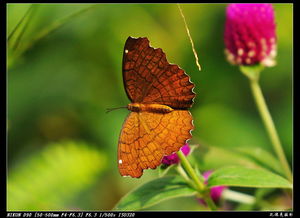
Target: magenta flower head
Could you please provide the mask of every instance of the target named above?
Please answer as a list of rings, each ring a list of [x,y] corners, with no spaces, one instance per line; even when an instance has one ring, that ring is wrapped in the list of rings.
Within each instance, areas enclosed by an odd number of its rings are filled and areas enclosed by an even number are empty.
[[[175,153],[172,154],[167,156],[163,156],[162,163],[166,165],[170,165],[179,163],[180,160],[179,159],[178,155]],[[181,147],[181,150],[184,154],[186,156],[189,154],[190,150],[190,148],[188,144],[186,143],[185,145]]]
[[[235,65],[248,65],[261,64],[265,66],[275,66],[276,49],[276,28],[273,8],[271,4],[264,3],[250,4],[244,4],[229,4],[227,8],[224,38],[226,48],[225,53],[229,62]]]
[[[210,195],[212,199],[214,202],[218,202],[219,201],[224,190],[224,189],[228,188],[225,186],[215,186],[210,189]],[[207,181],[212,172],[213,171],[207,171],[203,173],[203,176],[205,180],[206,185],[207,183]],[[205,205],[205,201],[202,199],[198,199],[198,200],[200,203]]]

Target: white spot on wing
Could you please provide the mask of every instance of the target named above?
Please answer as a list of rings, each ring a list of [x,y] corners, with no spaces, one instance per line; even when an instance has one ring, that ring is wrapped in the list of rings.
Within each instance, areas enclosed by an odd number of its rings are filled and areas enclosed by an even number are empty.
[[[122,164],[122,160],[120,158],[119,163],[120,164]]]
[[[125,53],[127,54],[129,52],[126,48]]]

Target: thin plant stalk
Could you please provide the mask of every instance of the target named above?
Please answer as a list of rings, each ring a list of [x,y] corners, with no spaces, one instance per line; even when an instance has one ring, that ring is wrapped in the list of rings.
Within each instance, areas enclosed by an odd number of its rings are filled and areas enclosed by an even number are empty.
[[[278,157],[285,174],[288,179],[292,182],[293,179],[292,172],[289,165],[285,155],[284,151],[274,124],[273,120],[266,103],[262,92],[259,83],[260,72],[265,68],[261,65],[256,65],[254,66],[241,66],[240,69],[243,74],[249,79],[251,90],[257,106],[259,112],[272,144],[273,148],[275,152]]]
[[[199,62],[199,59],[196,51],[194,45],[189,29],[187,23],[183,12],[179,4],[177,3],[178,8],[181,16],[183,20],[186,30],[187,34],[191,44],[193,53],[195,58],[195,62],[197,66],[199,71],[201,71],[202,67],[201,69],[201,66]]]
[[[246,204],[250,204],[250,205],[255,203],[255,197],[254,197],[250,195],[234,191],[229,189],[225,189],[222,194],[222,196],[223,198],[228,200],[237,202]]]
[[[194,183],[188,176],[182,167],[181,164],[178,164],[176,168],[176,170],[186,182],[186,183],[192,187],[193,189],[197,189],[197,188]]]
[[[271,141],[274,149],[280,161],[286,176],[291,182],[292,180],[292,173],[289,165],[285,155],[277,132],[274,124],[273,120],[269,111],[263,95],[261,89],[259,85],[258,80],[250,80],[250,84],[252,92],[253,95],[260,114]]]
[[[217,209],[217,208],[215,204],[211,198],[204,183],[199,179],[196,173],[187,159],[180,149],[180,151],[176,153],[177,154],[181,161],[182,166],[183,166],[187,173],[193,181],[194,182],[198,192],[199,192],[208,206],[211,210],[216,211]]]

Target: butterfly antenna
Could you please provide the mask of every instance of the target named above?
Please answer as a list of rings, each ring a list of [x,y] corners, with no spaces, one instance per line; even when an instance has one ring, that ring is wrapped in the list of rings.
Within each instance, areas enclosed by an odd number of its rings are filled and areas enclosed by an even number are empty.
[[[118,109],[127,108],[127,106],[123,106],[121,107],[111,108],[107,108],[106,111],[106,113],[113,111]]]

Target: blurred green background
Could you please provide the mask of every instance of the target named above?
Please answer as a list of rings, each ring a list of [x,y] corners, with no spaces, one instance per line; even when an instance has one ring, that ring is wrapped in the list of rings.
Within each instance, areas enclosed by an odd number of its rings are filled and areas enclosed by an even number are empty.
[[[118,137],[128,110],[119,110],[106,114],[104,109],[128,105],[129,101],[124,91],[121,70],[123,47],[128,36],[147,36],[152,46],[162,48],[167,55],[168,62],[177,64],[187,72],[196,86],[194,90],[197,94],[192,111],[195,127],[191,143],[200,145],[192,157],[199,163],[200,170],[216,169],[227,164],[253,165],[258,164],[251,158],[247,158],[237,151],[245,151],[256,154],[262,159],[275,156],[252,97],[247,80],[237,68],[227,63],[224,54],[223,36],[226,4],[181,4],[203,69],[198,71],[187,34],[183,22],[176,4],[34,4],[7,4],[7,35],[11,37],[8,47],[8,118],[8,179],[7,190],[8,210],[110,210],[126,193],[139,185],[157,177],[157,170],[146,170],[140,179],[123,178],[119,174],[117,167],[117,151]],[[274,4],[277,25],[278,47],[277,66],[263,70],[260,83],[289,161],[292,162],[292,84],[293,8],[292,4]],[[148,210],[196,210],[201,209],[193,197],[167,201],[152,207]],[[30,10],[16,34],[11,34],[24,15]],[[85,8],[90,8],[79,14],[73,14]]]

